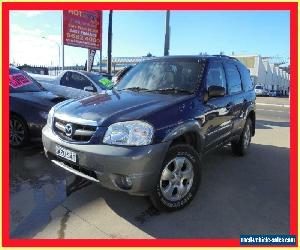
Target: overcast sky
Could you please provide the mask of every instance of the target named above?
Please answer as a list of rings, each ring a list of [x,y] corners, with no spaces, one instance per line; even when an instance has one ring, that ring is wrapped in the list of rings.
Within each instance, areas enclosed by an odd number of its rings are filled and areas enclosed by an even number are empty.
[[[229,55],[233,52],[237,54],[259,54],[265,56],[272,56],[289,57],[290,29],[289,11],[171,11],[171,17],[170,21],[171,29],[170,54],[198,54],[203,51],[212,54],[217,54],[222,51]],[[61,41],[61,11],[10,11],[10,62],[20,64],[24,63],[38,65],[58,65],[58,52]],[[165,11],[115,11],[113,15],[113,43],[112,52],[113,56],[142,56],[150,52],[154,55],[159,56],[163,55]],[[87,49],[65,46],[65,65],[83,65],[87,57]],[[103,21],[103,57],[107,56],[107,34],[108,12],[104,10]],[[99,53],[96,54],[96,62],[99,57]]]

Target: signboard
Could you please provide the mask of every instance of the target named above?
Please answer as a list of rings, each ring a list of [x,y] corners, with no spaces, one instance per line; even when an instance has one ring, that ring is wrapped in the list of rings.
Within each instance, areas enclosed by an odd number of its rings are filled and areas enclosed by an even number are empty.
[[[99,50],[102,46],[102,11],[92,11],[72,10],[63,11],[63,44],[66,45],[85,48]]]
[[[94,59],[96,52],[96,50],[90,49],[88,49],[88,56],[87,67],[87,71],[90,72],[92,70]]]
[[[34,83],[28,78],[22,74],[21,73],[17,73],[17,74],[10,75],[9,78],[10,86],[12,86],[14,88],[19,88],[29,84],[30,84]]]

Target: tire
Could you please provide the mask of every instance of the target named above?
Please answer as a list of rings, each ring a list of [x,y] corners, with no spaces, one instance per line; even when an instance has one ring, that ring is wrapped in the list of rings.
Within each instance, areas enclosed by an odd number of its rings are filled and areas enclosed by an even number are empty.
[[[154,206],[159,210],[171,212],[181,209],[191,202],[196,194],[201,180],[201,159],[199,154],[191,146],[184,144],[179,144],[170,147],[163,162],[158,180],[154,190],[151,195],[150,198]]]
[[[231,144],[232,151],[235,155],[242,156],[246,155],[248,152],[250,146],[251,140],[252,123],[250,119],[248,117],[245,124],[241,135],[239,141],[232,141]]]
[[[29,141],[29,136],[28,127],[26,123],[23,119],[16,115],[10,115],[10,146],[14,148],[21,148],[25,146]]]

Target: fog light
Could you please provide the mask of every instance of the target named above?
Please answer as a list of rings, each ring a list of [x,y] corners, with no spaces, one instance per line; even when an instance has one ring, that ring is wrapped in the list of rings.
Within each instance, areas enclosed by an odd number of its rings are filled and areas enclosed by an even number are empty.
[[[122,175],[118,175],[118,177],[116,179],[116,183],[119,187],[120,188],[126,190],[132,189],[131,188],[133,184],[132,179],[132,178],[128,176]]]
[[[128,176],[123,176],[122,178],[122,182],[125,183],[123,184],[129,187],[133,186],[132,185],[132,179]]]

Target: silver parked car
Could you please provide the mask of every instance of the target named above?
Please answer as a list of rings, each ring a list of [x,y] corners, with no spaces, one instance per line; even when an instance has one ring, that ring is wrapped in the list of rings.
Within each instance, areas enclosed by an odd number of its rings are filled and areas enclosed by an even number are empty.
[[[57,95],[66,97],[70,99],[77,99],[87,97],[92,95],[96,93],[102,93],[112,88],[113,84],[107,77],[101,74],[92,72],[80,71],[72,70],[63,71],[58,77],[33,74],[30,74],[32,77],[42,84],[43,87],[49,91]]]

